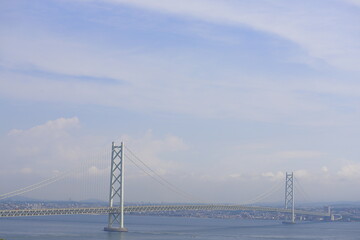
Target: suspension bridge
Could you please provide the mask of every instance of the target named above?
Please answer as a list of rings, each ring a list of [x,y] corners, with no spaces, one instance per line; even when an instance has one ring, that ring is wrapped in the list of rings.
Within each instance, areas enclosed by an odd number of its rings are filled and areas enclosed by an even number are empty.
[[[288,223],[295,223],[295,216],[313,216],[335,220],[330,211],[324,212],[318,212],[295,209],[294,186],[294,173],[286,173],[285,184],[285,204],[284,208],[265,207],[260,206],[238,205],[210,204],[167,205],[150,205],[124,206],[124,171],[125,151],[125,147],[123,142],[119,145],[115,145],[113,141],[111,152],[110,184],[109,199],[108,207],[69,208],[27,209],[12,209],[0,210],[0,217],[14,217],[37,216],[60,215],[101,215],[105,214],[108,215],[108,225],[103,229],[106,231],[115,231],[119,232],[128,230],[124,226],[124,213],[134,213],[174,211],[184,210],[197,211],[216,211],[220,210],[229,211],[250,211],[273,212],[282,213],[286,214],[290,217]],[[45,180],[44,181],[6,194],[0,195],[0,200],[12,196],[24,193],[48,185],[65,177],[68,174],[66,173],[59,176]],[[181,194],[186,194],[167,181],[159,175],[156,175],[176,191]],[[154,170],[148,168],[149,172]]]

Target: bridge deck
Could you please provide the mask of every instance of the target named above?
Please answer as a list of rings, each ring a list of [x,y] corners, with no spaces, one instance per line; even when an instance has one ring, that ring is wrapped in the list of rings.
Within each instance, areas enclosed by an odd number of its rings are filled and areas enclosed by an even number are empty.
[[[143,205],[139,206],[125,206],[124,210],[125,213],[138,212],[156,212],[167,211],[190,210],[205,210],[209,211],[214,210],[222,210],[233,211],[242,210],[255,211],[272,212],[291,213],[290,209],[275,208],[267,207],[246,206],[240,205]],[[10,217],[33,216],[61,215],[100,215],[112,213],[119,213],[120,209],[117,207],[97,207],[95,208],[70,208],[48,209],[35,209],[13,210],[0,210],[0,217]],[[330,217],[329,213],[321,212],[316,212],[300,210],[295,210],[295,214],[316,216],[323,217]]]

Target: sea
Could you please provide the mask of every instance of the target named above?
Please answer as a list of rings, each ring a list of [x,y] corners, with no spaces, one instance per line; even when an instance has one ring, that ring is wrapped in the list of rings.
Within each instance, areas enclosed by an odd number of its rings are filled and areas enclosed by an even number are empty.
[[[9,240],[25,239],[28,240],[50,240],[54,239],[61,240],[185,240],[189,239],[196,240],[233,240],[237,239],[246,240],[253,240],[257,239],[268,240],[283,239],[310,240],[360,240],[360,222],[302,222],[292,225],[284,225],[280,221],[264,220],[250,220],[228,219],[174,217],[146,216],[141,216],[125,215],[125,225],[128,229],[128,232],[119,233],[102,231],[107,224],[107,216],[89,215],[76,215],[74,216],[53,216],[31,217],[7,218],[0,218],[0,239]]]

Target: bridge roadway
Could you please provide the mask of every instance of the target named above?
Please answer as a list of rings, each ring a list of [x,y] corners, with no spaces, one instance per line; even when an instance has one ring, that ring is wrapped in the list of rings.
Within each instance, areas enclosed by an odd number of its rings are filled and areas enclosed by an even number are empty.
[[[272,212],[291,213],[291,209],[276,208],[266,207],[246,206],[242,205],[142,205],[138,206],[124,206],[124,213],[141,212],[160,212],[167,211],[190,210],[203,210],[207,211],[216,210],[224,210],[231,211],[242,210],[255,211]],[[99,215],[113,213],[119,213],[120,211],[119,207],[97,207],[95,208],[69,208],[47,209],[35,209],[13,210],[0,210],[0,217],[11,217],[34,216],[61,215]],[[330,217],[329,213],[325,212],[316,212],[300,210],[295,210],[295,214],[316,216],[323,217]]]

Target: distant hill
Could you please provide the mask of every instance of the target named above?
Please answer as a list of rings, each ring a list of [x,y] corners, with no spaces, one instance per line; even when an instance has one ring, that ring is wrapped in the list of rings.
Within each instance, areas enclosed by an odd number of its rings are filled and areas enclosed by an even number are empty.
[[[20,196],[15,196],[13,197],[12,197],[1,200],[0,201],[1,202],[15,201],[18,202],[37,202],[42,200],[31,198]]]
[[[89,203],[101,203],[102,204],[107,203],[109,202],[97,199],[84,199],[86,200],[81,200],[78,202]]]

